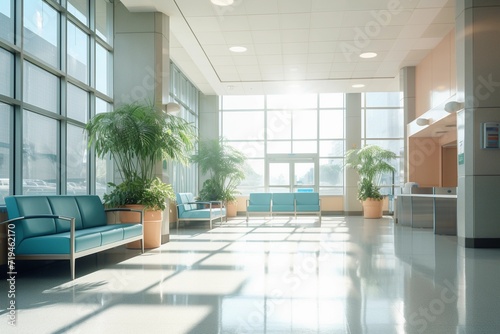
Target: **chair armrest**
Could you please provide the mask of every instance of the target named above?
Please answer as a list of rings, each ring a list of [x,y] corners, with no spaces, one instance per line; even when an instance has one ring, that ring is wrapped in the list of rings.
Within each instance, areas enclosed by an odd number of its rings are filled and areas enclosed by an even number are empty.
[[[74,254],[76,249],[75,244],[75,231],[76,219],[73,217],[69,217],[57,215],[41,214],[39,215],[32,215],[19,217],[11,219],[8,220],[0,223],[0,225],[3,224],[9,224],[14,223],[18,221],[31,219],[48,218],[56,219],[65,220],[70,222],[70,254]]]
[[[48,218],[59,219],[63,220],[70,221],[70,223],[75,220],[73,217],[69,217],[57,215],[41,214],[39,215],[35,215],[23,216],[11,219],[1,222],[0,221],[0,225],[5,224],[15,223],[17,221],[31,219]]]
[[[186,204],[205,204],[210,206],[211,209],[212,205],[213,204],[218,204],[222,207],[224,207],[224,205],[223,201],[196,201],[198,202],[183,203]]]

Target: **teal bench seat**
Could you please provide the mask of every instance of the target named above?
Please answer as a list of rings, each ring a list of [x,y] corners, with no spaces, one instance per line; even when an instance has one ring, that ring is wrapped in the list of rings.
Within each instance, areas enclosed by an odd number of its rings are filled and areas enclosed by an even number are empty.
[[[250,193],[247,201],[246,210],[246,219],[248,223],[249,213],[268,213],[271,217],[278,214],[292,214],[296,218],[297,214],[313,214],[318,215],[320,224],[321,222],[321,200],[318,192],[298,192],[296,193]]]
[[[137,240],[143,240],[143,211],[120,208],[114,209],[105,209],[99,197],[95,195],[52,195],[50,196],[9,196],[5,198],[5,202],[8,214],[8,220],[0,224],[7,224],[9,230],[13,229],[15,238],[15,260],[70,260],[71,279],[75,279],[75,259],[92,254]],[[107,224],[106,212],[113,211],[135,211],[140,213],[140,219],[137,223],[117,224]],[[144,252],[144,246],[142,241],[141,251]]]
[[[249,198],[246,202],[246,221],[248,221],[250,213],[267,213],[272,217],[272,210],[271,206],[272,200],[272,193],[250,193]]]
[[[226,209],[222,201],[196,201],[192,193],[176,193],[177,221],[177,230],[179,226],[179,222],[184,221],[209,221],[210,229],[212,229],[214,220],[220,219],[220,223],[222,224],[224,217],[227,221]]]

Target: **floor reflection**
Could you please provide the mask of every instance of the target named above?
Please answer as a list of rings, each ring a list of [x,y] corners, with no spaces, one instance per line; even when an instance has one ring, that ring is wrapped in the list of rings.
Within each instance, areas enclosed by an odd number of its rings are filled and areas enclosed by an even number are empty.
[[[6,280],[0,281],[0,333],[103,333],[113,332],[136,333],[266,333],[497,333],[500,323],[495,311],[500,303],[498,288],[500,250],[471,250],[458,247],[455,237],[434,235],[431,230],[396,226],[390,217],[368,221],[360,217],[323,217],[321,225],[313,223],[307,218],[292,219],[280,217],[272,220],[252,218],[248,224],[242,219],[236,218],[209,231],[203,223],[188,224],[171,234],[171,242],[141,255],[123,248],[119,248],[77,260],[77,280],[68,282],[66,262],[56,262],[35,266],[20,266],[16,286],[17,327],[8,326],[7,286]]]

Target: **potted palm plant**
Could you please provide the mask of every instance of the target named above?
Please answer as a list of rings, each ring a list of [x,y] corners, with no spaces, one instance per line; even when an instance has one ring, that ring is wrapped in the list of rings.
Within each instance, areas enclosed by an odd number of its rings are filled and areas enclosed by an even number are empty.
[[[394,172],[395,168],[389,162],[396,157],[395,153],[375,145],[369,145],[359,149],[352,149],[346,152],[345,159],[345,166],[354,170],[359,174],[358,189],[358,199],[362,202],[364,215],[365,218],[378,218],[382,217],[383,196],[380,192],[379,182],[382,175],[388,172]]]
[[[245,176],[243,167],[246,159],[243,153],[233,147],[229,146],[222,140],[215,139],[200,142],[196,154],[191,156],[191,161],[197,163],[202,175],[207,175],[209,179],[205,180],[199,193],[199,199],[202,201],[220,201],[224,202],[226,206],[231,206],[233,210],[228,209],[228,216],[236,216],[236,196],[238,192],[236,189]]]
[[[110,112],[98,114],[91,119],[86,126],[89,146],[93,146],[98,157],[102,158],[110,154],[114,161],[122,181],[120,184],[110,183],[111,191],[103,196],[104,203],[108,206],[117,207],[129,205],[140,205],[145,211],[145,217],[151,216],[155,226],[145,223],[144,243],[146,248],[158,247],[161,243],[161,216],[166,206],[166,200],[176,198],[171,184],[165,184],[155,173],[158,162],[170,159],[184,163],[189,162],[189,157],[194,146],[196,132],[194,126],[181,118],[164,112],[150,103],[131,103],[122,105]]]

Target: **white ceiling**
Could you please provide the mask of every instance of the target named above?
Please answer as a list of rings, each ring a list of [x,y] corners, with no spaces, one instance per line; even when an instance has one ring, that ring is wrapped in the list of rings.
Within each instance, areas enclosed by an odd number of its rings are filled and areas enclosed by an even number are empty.
[[[399,89],[399,71],[401,67],[417,65],[441,40],[455,26],[454,0],[235,0],[233,5],[226,7],[215,6],[208,0],[121,0],[130,11],[160,11],[170,16],[170,57],[203,93],[220,95],[235,94],[278,94],[298,92],[310,93],[316,92],[392,91]],[[248,47],[248,51],[244,53],[231,53],[228,48],[235,45]],[[377,52],[378,57],[364,60],[358,56],[363,52]],[[352,84],[364,84],[365,88],[352,88]]]

